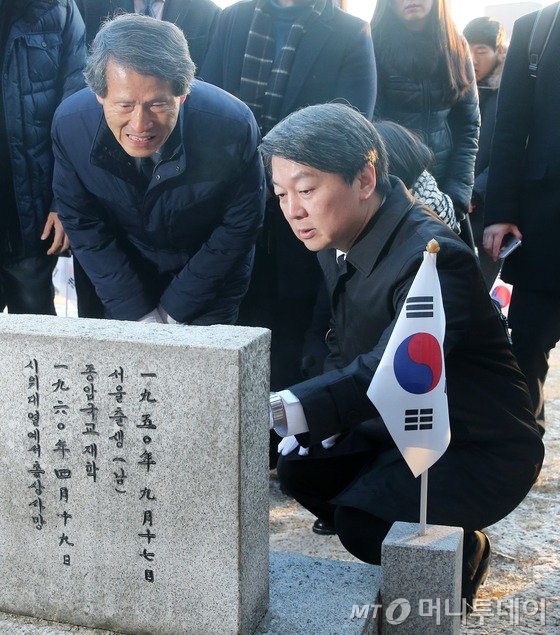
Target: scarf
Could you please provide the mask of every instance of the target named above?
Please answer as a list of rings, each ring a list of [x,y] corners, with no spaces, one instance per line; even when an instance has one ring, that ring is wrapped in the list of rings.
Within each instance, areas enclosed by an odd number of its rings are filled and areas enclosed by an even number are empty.
[[[321,14],[328,0],[314,0],[292,25],[286,42],[275,64],[275,42],[273,36],[272,17],[269,10],[269,0],[257,0],[248,36],[242,69],[239,96],[252,110],[263,136],[278,122],[289,76],[298,46],[305,31]]]

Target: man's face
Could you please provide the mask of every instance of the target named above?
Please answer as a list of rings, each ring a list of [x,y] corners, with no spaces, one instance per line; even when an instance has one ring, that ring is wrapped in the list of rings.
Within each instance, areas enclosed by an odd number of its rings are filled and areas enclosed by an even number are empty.
[[[373,214],[367,201],[372,197],[375,187],[375,170],[368,166],[366,177],[361,172],[350,186],[339,174],[323,172],[311,167],[278,157],[272,157],[272,175],[275,193],[278,197],[281,209],[297,238],[301,240],[310,251],[318,251],[332,247],[344,251],[348,251]]]
[[[105,118],[110,129],[127,154],[133,157],[146,157],[151,155],[163,145],[170,135],[177,122],[180,106],[187,97],[173,95],[171,82],[158,77],[142,75],[131,69],[122,66],[110,60],[107,65],[107,95],[104,97],[96,96],[103,107]]]
[[[477,82],[484,80],[489,75],[493,72],[498,62],[498,51],[485,44],[469,44]]]
[[[415,31],[420,31],[425,27],[426,21],[432,9],[433,4],[433,0],[392,0],[393,9],[395,13],[405,24],[408,29]]]

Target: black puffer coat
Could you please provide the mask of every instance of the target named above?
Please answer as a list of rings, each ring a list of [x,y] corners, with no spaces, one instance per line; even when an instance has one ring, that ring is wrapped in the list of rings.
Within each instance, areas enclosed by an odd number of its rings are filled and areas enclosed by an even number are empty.
[[[31,254],[41,249],[40,237],[53,200],[52,185],[53,158],[51,147],[50,130],[54,111],[63,98],[84,86],[82,71],[85,63],[84,24],[73,0],[14,0],[5,49],[1,79],[6,131],[9,142],[9,153],[21,235],[11,237],[8,244],[21,245],[25,254]]]
[[[450,196],[456,208],[463,212],[467,210],[470,201],[474,178],[474,167],[479,127],[478,97],[472,64],[469,57],[467,73],[472,82],[458,98],[453,98],[447,85],[439,57],[427,34],[412,33],[405,28],[396,26],[385,33],[374,33],[373,38],[376,56],[378,89],[374,118],[392,120],[416,132],[435,154],[435,162],[430,171],[436,179],[441,190]]]

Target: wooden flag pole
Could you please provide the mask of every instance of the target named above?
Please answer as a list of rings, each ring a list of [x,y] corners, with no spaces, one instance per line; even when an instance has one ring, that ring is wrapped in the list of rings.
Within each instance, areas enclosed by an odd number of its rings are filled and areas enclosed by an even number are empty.
[[[421,481],[420,504],[420,521],[419,536],[425,536],[426,534],[427,502],[428,473],[426,469],[421,475]]]

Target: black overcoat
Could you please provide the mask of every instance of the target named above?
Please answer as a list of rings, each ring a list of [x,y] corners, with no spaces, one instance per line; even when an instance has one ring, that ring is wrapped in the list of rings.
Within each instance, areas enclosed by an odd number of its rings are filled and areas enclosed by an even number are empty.
[[[560,85],[560,20],[557,20],[541,60],[537,78],[530,77],[528,65],[528,49],[530,36],[537,12],[522,17],[516,21],[506,59],[498,100],[497,114],[486,194],[485,224],[515,223],[523,235],[523,246],[506,259],[502,273],[505,280],[532,290],[558,293],[560,289],[560,251],[558,244],[560,233]]]
[[[198,70],[203,63],[213,31],[220,13],[220,8],[210,0],[166,0],[163,8],[162,19],[176,24],[184,33],[187,40],[191,57]],[[89,46],[103,22],[118,12],[134,12],[134,0],[76,0],[84,18],[86,29],[86,41]]]
[[[446,318],[446,333],[444,346],[451,433],[451,444],[442,458],[430,469],[428,522],[461,526],[468,530],[481,528],[499,520],[519,504],[535,480],[543,458],[543,446],[534,421],[527,388],[481,276],[475,255],[450,229],[413,200],[400,181],[393,179],[393,189],[363,234],[346,255],[347,272],[339,276],[334,249],[319,254],[332,307],[331,353],[326,363],[327,373],[289,388],[302,402],[310,431],[308,440],[311,445],[342,431],[343,437],[325,456],[371,450],[371,463],[333,502],[360,508],[388,521],[418,522],[419,484],[388,437],[384,423],[365,393],[378,365],[429,240],[436,238],[442,248],[436,258]]]

